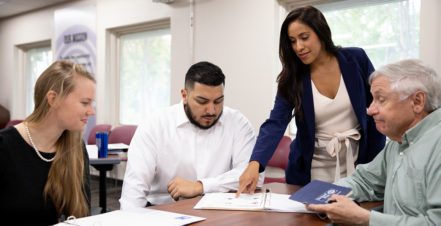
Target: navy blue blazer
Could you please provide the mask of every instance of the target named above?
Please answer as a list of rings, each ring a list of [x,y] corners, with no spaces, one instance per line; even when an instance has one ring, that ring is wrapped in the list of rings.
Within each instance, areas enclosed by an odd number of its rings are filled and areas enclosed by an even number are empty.
[[[385,142],[385,136],[381,134],[377,131],[372,117],[367,115],[367,109],[372,101],[368,79],[374,68],[364,50],[360,48],[343,48],[337,52],[336,56],[338,60],[343,79],[345,83],[350,100],[360,126],[361,139],[359,141],[359,152],[356,164],[369,162],[383,149]],[[309,72],[304,76],[303,85],[302,102],[303,120],[301,121],[296,118],[297,134],[290,146],[289,162],[286,171],[286,180],[288,184],[304,185],[310,182],[311,178],[311,164],[314,150],[315,130],[315,117],[310,74]],[[258,161],[260,164],[259,172],[263,172],[269,160],[272,156],[290,121],[290,117],[295,106],[290,103],[283,97],[277,94],[275,100],[274,106],[270,113],[270,117],[262,124],[250,161]]]

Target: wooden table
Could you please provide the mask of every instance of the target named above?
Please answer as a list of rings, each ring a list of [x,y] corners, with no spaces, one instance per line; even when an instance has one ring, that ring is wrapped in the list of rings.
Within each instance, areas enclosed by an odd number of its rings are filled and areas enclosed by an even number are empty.
[[[255,226],[262,225],[268,225],[272,226],[281,225],[325,225],[330,222],[327,222],[319,219],[316,214],[294,213],[287,213],[256,211],[207,210],[200,210],[192,209],[195,205],[202,197],[198,197],[190,199],[183,200],[173,203],[157,206],[153,206],[149,208],[197,216],[207,218],[205,220],[191,225],[216,225],[214,226],[223,225],[229,226],[238,225],[251,225]],[[269,184],[265,184],[263,190],[269,187],[273,193],[291,194],[301,188],[300,186],[291,185],[279,183],[271,183]],[[365,202],[360,205],[367,209],[371,209],[382,204],[382,202]]]

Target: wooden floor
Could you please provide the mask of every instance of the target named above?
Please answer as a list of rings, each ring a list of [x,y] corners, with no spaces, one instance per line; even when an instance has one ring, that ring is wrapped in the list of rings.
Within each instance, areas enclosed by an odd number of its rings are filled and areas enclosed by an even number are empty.
[[[107,182],[107,207],[108,211],[119,210],[120,208],[119,200],[121,196],[122,180],[108,179]],[[90,185],[91,191],[91,203],[92,209],[99,206],[99,177],[97,176],[93,176],[92,174],[91,179]]]

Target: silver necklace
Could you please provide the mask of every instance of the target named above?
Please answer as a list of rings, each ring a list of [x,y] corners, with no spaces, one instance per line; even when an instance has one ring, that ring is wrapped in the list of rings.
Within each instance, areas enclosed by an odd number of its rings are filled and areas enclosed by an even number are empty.
[[[30,133],[29,131],[28,124],[29,123],[25,122],[25,128],[29,139],[36,153],[40,158],[41,159],[46,162],[52,162],[54,160],[55,156],[53,158],[49,159],[44,158],[40,153],[34,143]]]

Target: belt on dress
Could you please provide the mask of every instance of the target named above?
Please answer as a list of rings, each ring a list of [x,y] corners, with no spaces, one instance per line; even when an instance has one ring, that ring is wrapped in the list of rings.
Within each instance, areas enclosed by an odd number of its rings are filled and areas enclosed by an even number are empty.
[[[353,152],[352,147],[350,144],[350,139],[357,141],[362,137],[357,129],[350,129],[343,132],[338,132],[333,134],[321,133],[316,134],[317,139],[331,140],[326,144],[326,150],[332,157],[336,157],[336,168],[335,177],[334,181],[338,181],[340,178],[340,170],[339,153],[341,149],[341,143],[343,140],[347,150],[346,155],[346,161],[347,175],[351,174],[355,171],[354,162]]]

